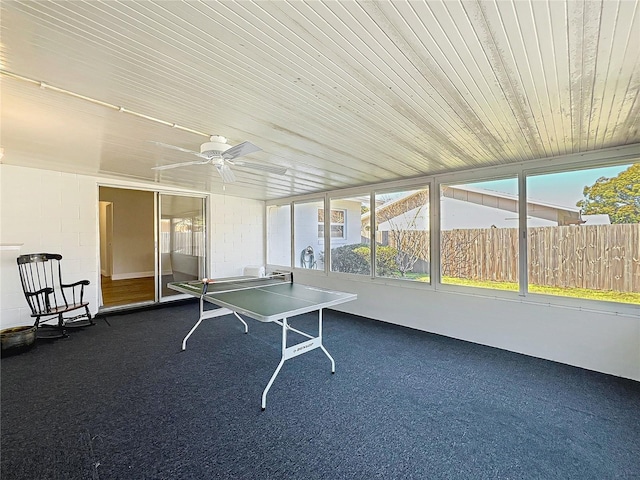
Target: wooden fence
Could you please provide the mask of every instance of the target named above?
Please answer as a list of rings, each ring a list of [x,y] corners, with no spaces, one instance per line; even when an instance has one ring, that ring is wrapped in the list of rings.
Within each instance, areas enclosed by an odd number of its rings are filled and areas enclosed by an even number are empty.
[[[640,292],[640,224],[618,224],[613,225],[533,227],[528,229],[528,257],[529,283],[536,285],[585,288],[595,290],[610,290],[622,292]],[[441,235],[441,249],[442,275],[484,281],[518,282],[519,251],[518,246],[518,230],[514,228],[490,228],[443,231]],[[430,260],[427,255],[420,255],[422,260]],[[428,235],[427,231],[420,234]]]

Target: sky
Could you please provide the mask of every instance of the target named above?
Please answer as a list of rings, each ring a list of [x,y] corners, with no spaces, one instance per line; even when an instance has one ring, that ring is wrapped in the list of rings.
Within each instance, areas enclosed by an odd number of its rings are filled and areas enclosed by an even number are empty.
[[[555,205],[567,207],[576,207],[576,203],[584,198],[583,193],[583,188],[594,184],[598,178],[603,177],[612,178],[628,168],[631,164],[612,167],[607,167],[585,170],[542,175],[527,177],[527,195],[530,200],[536,200]],[[517,194],[517,178],[510,179],[475,183],[469,185],[479,188],[513,194]]]

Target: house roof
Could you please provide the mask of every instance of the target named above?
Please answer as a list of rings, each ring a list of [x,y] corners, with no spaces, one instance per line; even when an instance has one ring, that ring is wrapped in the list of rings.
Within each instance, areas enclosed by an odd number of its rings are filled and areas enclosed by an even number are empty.
[[[488,190],[481,189],[476,187],[456,185],[443,187],[441,193],[444,198],[450,198],[478,205],[489,207],[494,209],[518,213],[518,199],[516,195]],[[559,225],[584,224],[579,207],[565,207],[529,199],[527,203],[527,216],[551,221]],[[399,215],[412,210],[421,205],[428,204],[428,192],[424,190],[416,190],[408,193],[384,204],[376,207],[376,214],[386,217]],[[365,212],[362,216],[362,223],[368,223],[370,218],[370,212]]]

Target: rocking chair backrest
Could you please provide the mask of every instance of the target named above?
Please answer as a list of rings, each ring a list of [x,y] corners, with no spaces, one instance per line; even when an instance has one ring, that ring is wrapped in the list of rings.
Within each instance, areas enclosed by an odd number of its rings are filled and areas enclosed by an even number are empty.
[[[62,306],[66,306],[67,302],[64,296],[64,291],[60,288],[62,283],[62,277],[60,267],[60,263],[62,256],[58,254],[42,253],[35,254],[21,255],[17,260],[18,267],[23,290],[26,299],[31,309],[33,315],[45,314]]]

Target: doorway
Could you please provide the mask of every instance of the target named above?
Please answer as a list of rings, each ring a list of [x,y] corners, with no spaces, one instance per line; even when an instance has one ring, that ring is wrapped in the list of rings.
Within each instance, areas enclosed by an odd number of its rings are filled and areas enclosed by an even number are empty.
[[[155,205],[154,192],[134,190],[121,188],[99,187],[100,223],[100,246],[102,307],[111,307],[155,301],[155,232],[154,217]]]
[[[201,197],[163,194],[158,192],[99,186],[101,309],[166,301],[179,294],[167,288],[167,282],[195,279],[205,277],[206,247],[205,199]]]

